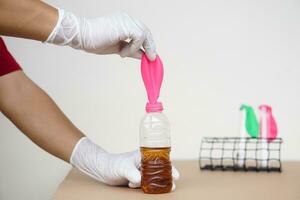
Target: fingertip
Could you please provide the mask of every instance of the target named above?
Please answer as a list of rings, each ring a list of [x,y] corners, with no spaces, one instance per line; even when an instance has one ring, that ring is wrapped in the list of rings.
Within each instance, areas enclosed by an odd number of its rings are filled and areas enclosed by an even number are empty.
[[[130,181],[128,185],[129,187],[134,189],[135,188],[139,188],[140,187],[140,183],[132,183]]]
[[[141,163],[141,155],[139,150],[136,150],[134,153],[134,163],[138,170],[140,169]]]
[[[136,59],[141,59],[143,54],[145,53],[140,49],[131,55],[129,56]]]
[[[126,43],[128,44],[123,44],[123,45],[119,53],[119,55],[123,58],[129,57],[137,59],[141,60],[142,56],[144,53],[142,49],[140,49],[132,51],[131,47],[131,43]]]
[[[173,166],[172,167],[172,175],[174,180],[178,180],[180,176],[180,175],[177,169]]]
[[[129,44],[127,44],[123,46],[120,51],[119,54],[122,58],[124,58],[128,56],[129,48]]]
[[[148,59],[152,61],[154,61],[156,57],[157,53],[156,52],[156,46],[151,33],[150,31],[147,31],[146,36],[146,38],[144,42],[143,43],[143,47],[145,51],[145,53]]]
[[[154,61],[156,58],[156,52],[148,52],[146,51],[145,53],[147,57],[150,61]]]
[[[173,182],[172,185],[172,190],[173,192],[176,188],[175,182]]]
[[[132,169],[128,170],[126,177],[129,182],[136,185],[140,184],[141,180],[141,175],[139,170],[134,166],[133,165]]]

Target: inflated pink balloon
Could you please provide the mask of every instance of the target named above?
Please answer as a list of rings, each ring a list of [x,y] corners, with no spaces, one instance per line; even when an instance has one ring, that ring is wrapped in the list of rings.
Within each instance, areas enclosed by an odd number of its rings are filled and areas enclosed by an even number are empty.
[[[272,108],[270,106],[266,105],[262,105],[258,107],[261,111],[266,113],[266,126],[267,132],[266,134],[268,142],[271,142],[277,137],[278,131],[276,122],[272,113]],[[260,127],[262,127],[262,121],[260,121]],[[261,131],[262,133],[262,130]]]
[[[154,61],[150,61],[145,54],[142,56],[141,65],[141,72],[144,84],[147,92],[148,100],[149,101],[146,106],[146,111],[149,112],[155,112],[162,111],[163,109],[162,103],[157,101],[159,97],[160,93],[160,90],[163,78],[164,72],[162,61],[160,59],[158,55],[156,57]]]

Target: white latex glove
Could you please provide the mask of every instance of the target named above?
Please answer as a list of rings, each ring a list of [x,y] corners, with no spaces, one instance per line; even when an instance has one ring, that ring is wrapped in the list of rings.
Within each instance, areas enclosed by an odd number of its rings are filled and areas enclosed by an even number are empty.
[[[111,54],[115,53],[120,55],[122,57],[131,57],[140,59],[143,53],[142,46],[149,60],[154,60],[156,56],[156,53],[154,41],[150,31],[144,24],[124,13],[120,12],[108,16],[91,19],[79,18],[69,12],[59,9],[59,15],[57,23],[51,34],[50,34],[45,42],[61,45],[67,45],[77,49],[85,50],[85,51],[98,54]]]
[[[118,154],[112,154],[105,151],[100,147],[85,137],[84,137],[79,140],[74,148],[70,159],[70,163],[81,171],[99,181],[109,185],[127,185],[132,188],[140,187],[141,175],[139,170],[141,158],[139,151],[135,151],[126,153]],[[174,180],[178,180],[179,174],[177,170],[172,166],[172,174]],[[174,182],[172,190],[176,189]]]

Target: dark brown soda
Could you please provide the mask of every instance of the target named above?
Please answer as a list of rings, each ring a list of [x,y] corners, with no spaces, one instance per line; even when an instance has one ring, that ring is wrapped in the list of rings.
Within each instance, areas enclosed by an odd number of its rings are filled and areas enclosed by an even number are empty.
[[[152,194],[156,194],[167,193],[171,191],[172,187],[172,168],[170,160],[170,147],[162,148],[152,148],[140,147],[142,157],[141,164],[141,186],[142,190],[146,193]]]

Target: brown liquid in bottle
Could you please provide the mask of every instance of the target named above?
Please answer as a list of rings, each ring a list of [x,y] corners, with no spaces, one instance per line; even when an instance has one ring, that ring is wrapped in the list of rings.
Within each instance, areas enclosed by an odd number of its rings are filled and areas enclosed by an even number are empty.
[[[162,148],[152,148],[140,147],[142,159],[141,162],[141,186],[142,190],[146,193],[152,194],[156,194],[167,193],[171,191],[172,187],[172,168],[170,160],[170,147]]]

